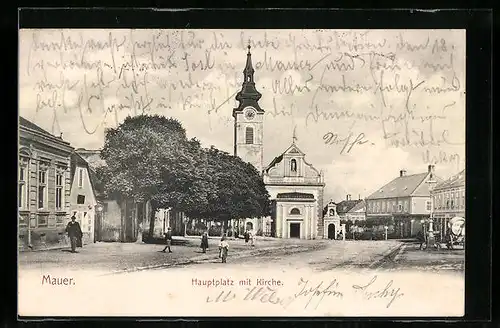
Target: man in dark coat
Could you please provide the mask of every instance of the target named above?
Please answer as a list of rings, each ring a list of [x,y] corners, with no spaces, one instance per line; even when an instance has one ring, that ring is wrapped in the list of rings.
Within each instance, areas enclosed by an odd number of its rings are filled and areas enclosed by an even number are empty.
[[[206,248],[207,250],[209,246],[208,243],[208,236],[207,232],[204,232],[202,235],[201,240],[201,244],[202,252],[205,253],[206,253]]]
[[[168,227],[167,232],[165,234],[166,245],[162,252],[166,252],[167,247],[170,254],[171,252],[172,254],[171,248],[172,236],[171,229],[172,228]]]
[[[80,242],[83,234],[81,228],[79,224],[76,220],[75,213],[71,218],[71,222],[69,222],[66,228],[66,232],[67,232],[70,239],[71,245],[71,252],[74,253],[76,252],[76,248],[79,241],[80,239]]]

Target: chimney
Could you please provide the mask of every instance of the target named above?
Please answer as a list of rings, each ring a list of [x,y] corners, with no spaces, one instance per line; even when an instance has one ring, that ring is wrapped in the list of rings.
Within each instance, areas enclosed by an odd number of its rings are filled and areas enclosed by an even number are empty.
[[[406,170],[402,169],[404,170],[400,170],[400,177],[406,176]]]
[[[428,172],[430,173],[434,173],[434,171],[435,165],[428,165]]]
[[[360,194],[358,194],[358,200],[361,200]]]

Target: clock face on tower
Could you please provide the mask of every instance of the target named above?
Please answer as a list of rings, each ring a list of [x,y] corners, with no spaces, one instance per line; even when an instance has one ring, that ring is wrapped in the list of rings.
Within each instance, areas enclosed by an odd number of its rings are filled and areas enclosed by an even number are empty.
[[[254,108],[252,107],[246,107],[245,110],[244,114],[246,119],[249,120],[253,120],[256,114],[256,112]]]

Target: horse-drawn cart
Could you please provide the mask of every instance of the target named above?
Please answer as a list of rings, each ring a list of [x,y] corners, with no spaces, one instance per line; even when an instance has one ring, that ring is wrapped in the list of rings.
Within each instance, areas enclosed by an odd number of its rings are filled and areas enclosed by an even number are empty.
[[[449,249],[453,249],[457,246],[464,247],[465,243],[465,219],[461,217],[455,217],[450,220],[448,224],[449,228],[449,234],[446,245]]]

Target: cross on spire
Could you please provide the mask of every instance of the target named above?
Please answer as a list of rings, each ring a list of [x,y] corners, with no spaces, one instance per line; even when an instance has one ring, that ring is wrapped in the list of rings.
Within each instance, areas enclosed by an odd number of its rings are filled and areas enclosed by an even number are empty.
[[[294,145],[296,140],[297,140],[296,133],[296,124],[293,131],[292,142]]]
[[[249,37],[248,41],[248,45],[247,46],[248,50],[248,54],[250,54],[251,45],[251,41]]]

